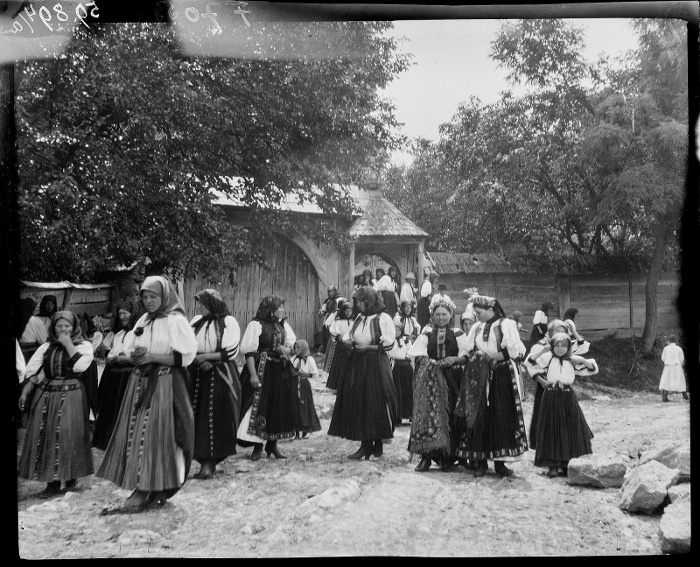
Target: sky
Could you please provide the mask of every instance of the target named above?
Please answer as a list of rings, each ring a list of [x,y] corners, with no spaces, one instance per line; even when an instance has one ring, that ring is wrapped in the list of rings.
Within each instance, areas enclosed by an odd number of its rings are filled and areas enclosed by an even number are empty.
[[[397,120],[403,124],[401,132],[408,137],[437,138],[440,124],[448,122],[456,110],[459,103],[468,101],[471,96],[476,96],[484,103],[496,102],[500,92],[511,89],[517,95],[520,90],[507,82],[507,70],[498,67],[496,62],[489,58],[490,44],[495,37],[503,20],[411,20],[395,21],[392,36],[402,39],[399,44],[399,51],[413,55],[414,64],[389,85],[381,94],[395,101]],[[586,41],[585,58],[592,61],[602,52],[612,56],[636,47],[636,36],[632,30],[629,19],[613,19],[592,18],[568,20],[584,28]],[[393,157],[393,161],[400,162],[410,158],[398,151]]]

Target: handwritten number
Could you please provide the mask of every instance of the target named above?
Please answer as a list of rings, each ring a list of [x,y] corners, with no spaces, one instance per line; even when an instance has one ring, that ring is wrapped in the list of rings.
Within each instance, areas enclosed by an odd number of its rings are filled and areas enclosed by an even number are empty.
[[[199,13],[197,9],[192,7],[189,7],[185,9],[185,15],[190,22],[197,22],[199,19]],[[190,16],[191,11],[195,12],[194,13],[194,16]]]
[[[210,7],[208,3],[206,6],[206,12],[202,13],[201,16],[203,18],[208,18],[212,20],[214,26],[213,33],[216,34],[221,34],[223,30],[216,19],[217,13],[212,13]]]
[[[54,31],[52,27],[48,22],[52,21],[51,20],[51,13],[46,6],[42,6],[39,11],[39,16],[42,21],[50,31]]]
[[[62,22],[66,22],[69,19],[67,14],[64,12],[61,4],[56,4],[52,7],[57,16],[57,19]],[[63,18],[61,16],[62,14]]]

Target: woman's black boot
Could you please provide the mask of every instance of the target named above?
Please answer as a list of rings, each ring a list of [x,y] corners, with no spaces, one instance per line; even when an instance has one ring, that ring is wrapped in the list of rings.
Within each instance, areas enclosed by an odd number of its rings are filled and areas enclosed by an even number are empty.
[[[369,443],[366,441],[362,441],[361,444],[360,448],[354,453],[348,456],[348,459],[357,460],[358,460],[362,459],[365,455],[367,451],[367,447]]]
[[[61,492],[60,488],[62,483],[59,481],[54,481],[47,483],[46,488],[36,496],[39,498],[44,499],[50,498],[57,495]]]
[[[662,393],[662,402],[669,402],[668,393],[666,390],[663,390]]]
[[[275,440],[273,441],[269,441],[266,443],[265,450],[267,454],[268,458],[273,455],[278,459],[285,459],[288,457],[280,453],[277,448],[277,441]]]
[[[430,469],[431,462],[431,458],[428,456],[422,455],[421,460],[414,470],[417,472],[425,472]]]
[[[251,455],[251,460],[256,461],[260,459],[261,457],[263,445],[262,443],[256,443],[255,442],[253,451]]]
[[[477,477],[482,477],[486,475],[487,467],[488,469],[488,464],[486,460],[479,460],[478,459],[476,468],[474,470],[474,476]]]
[[[383,454],[383,443],[381,439],[379,439],[374,441],[374,446],[373,451],[372,453],[375,458],[380,458]],[[365,457],[368,461],[369,457],[369,456]]]

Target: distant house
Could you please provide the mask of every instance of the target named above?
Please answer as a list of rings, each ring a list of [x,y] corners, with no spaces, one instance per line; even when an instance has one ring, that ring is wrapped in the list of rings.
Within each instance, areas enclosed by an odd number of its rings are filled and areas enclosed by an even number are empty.
[[[635,332],[643,330],[646,310],[645,288],[649,262],[644,258],[632,256],[610,256],[604,257],[573,255],[554,258],[531,255],[506,256],[494,253],[456,253],[426,252],[426,263],[440,275],[440,282],[447,285],[447,294],[455,301],[459,313],[463,312],[467,297],[463,290],[470,287],[477,287],[480,293],[497,297],[506,311],[519,310],[525,315],[523,324],[529,328],[534,313],[544,301],[549,300],[556,306],[556,315],[560,316],[571,306],[580,310],[576,318],[578,328],[584,330],[614,330]],[[676,329],[679,324],[676,302],[680,281],[672,266],[667,266],[659,281],[657,307],[659,329]]]

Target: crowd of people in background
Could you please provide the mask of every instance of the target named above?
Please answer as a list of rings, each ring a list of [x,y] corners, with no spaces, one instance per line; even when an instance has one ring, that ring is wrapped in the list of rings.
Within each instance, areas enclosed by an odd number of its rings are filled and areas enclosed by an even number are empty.
[[[22,319],[17,341],[18,427],[27,427],[17,472],[21,478],[46,482],[41,499],[76,489],[79,479],[93,473],[132,493],[123,504],[103,510],[103,514],[135,513],[162,505],[186,483],[193,460],[200,468],[191,478],[204,481],[213,478],[218,464],[242,448],[253,448],[249,458],[255,462],[263,456],[286,459],[276,443],[285,439],[302,439],[321,430],[310,380],[319,378],[319,369],[307,341],[297,338],[286,317],[283,297],[262,297],[257,312],[243,332],[220,294],[214,289],[203,289],[194,296],[197,314],[189,321],[180,298],[167,277],[148,276],[136,296],[119,302],[109,330],[93,320],[59,308],[56,296],[44,295],[36,315],[37,302],[29,297],[22,300]],[[332,284],[318,313],[322,320],[321,348],[327,388],[336,394],[328,435],[360,443],[349,460],[380,458],[398,426],[409,425],[408,452],[418,457],[417,472],[426,472],[434,464],[447,473],[458,463],[478,478],[487,474],[489,460],[500,477],[514,474],[507,464],[520,460],[529,449],[535,450],[534,464],[551,477],[567,474],[569,460],[592,452],[592,432],[571,386],[577,376],[595,375],[599,369],[574,321],[579,310],[570,307],[558,320],[553,303],[545,301],[533,316],[529,345],[522,340],[524,314],[519,310],[506,314],[497,298],[480,294],[477,288],[464,289],[467,299],[461,314],[436,273],[427,269],[419,289],[412,271],[402,279],[396,266],[357,275],[352,297],[342,297]],[[672,391],[688,397],[683,368],[683,352],[673,334],[662,352],[664,368],[659,388],[665,403]],[[522,414],[526,379],[534,380],[535,392],[529,429]],[[105,366],[98,386],[97,353],[105,355]],[[104,452],[98,468],[93,465],[92,447]]]

